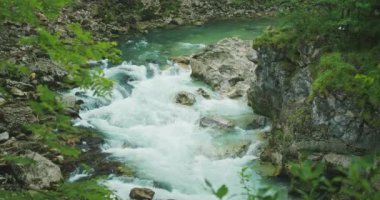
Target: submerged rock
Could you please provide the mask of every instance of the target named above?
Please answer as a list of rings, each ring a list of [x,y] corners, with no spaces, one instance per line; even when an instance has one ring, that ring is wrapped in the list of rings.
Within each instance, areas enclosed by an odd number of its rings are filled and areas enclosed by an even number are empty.
[[[220,129],[230,129],[234,127],[235,126],[233,122],[224,118],[220,116],[208,116],[200,119],[200,126],[202,127],[206,127]]]
[[[250,87],[250,83],[255,81],[255,74],[256,64],[248,58],[256,55],[256,51],[252,48],[250,43],[237,38],[228,38],[222,40],[217,43],[206,48],[203,52],[192,57],[190,61],[191,62],[192,72],[191,76],[207,83],[214,89],[232,98],[235,98],[245,96],[247,91]]]
[[[37,153],[28,150],[22,157],[29,159],[33,162],[29,164],[20,165],[22,164],[16,164],[13,166],[13,170],[18,180],[19,180],[28,188],[37,190],[54,187],[54,184],[59,183],[63,179],[60,168],[56,165],[46,158]]]
[[[196,98],[194,94],[184,91],[179,92],[176,96],[175,99],[175,101],[176,103],[188,106],[191,106],[195,104],[196,100]]]
[[[153,190],[146,188],[133,188],[130,192],[129,197],[133,200],[152,200],[154,196],[155,192]]]
[[[210,99],[210,96],[204,89],[200,88],[197,90],[197,94],[198,94],[206,99]]]

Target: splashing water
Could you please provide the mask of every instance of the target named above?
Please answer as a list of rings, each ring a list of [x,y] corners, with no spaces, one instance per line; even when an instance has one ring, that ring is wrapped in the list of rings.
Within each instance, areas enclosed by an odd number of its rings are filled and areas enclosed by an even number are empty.
[[[114,158],[133,168],[136,173],[135,177],[111,177],[103,183],[124,200],[129,199],[129,191],[135,187],[149,187],[156,192],[155,199],[207,200],[217,199],[204,184],[206,179],[212,183],[215,189],[224,184],[229,188],[228,198],[232,200],[240,200],[245,198],[241,183],[240,171],[247,164],[257,158],[254,154],[258,143],[256,131],[247,131],[243,129],[253,117],[252,111],[244,100],[233,100],[223,97],[212,91],[205,85],[190,79],[191,70],[168,63],[166,69],[162,68],[162,62],[145,64],[137,61],[140,65],[135,65],[130,62],[125,62],[118,66],[104,70],[106,76],[116,81],[112,97],[102,98],[92,97],[91,92],[86,92],[84,96],[85,106],[81,113],[82,120],[78,121],[77,125],[93,127],[103,132],[108,142],[104,147],[104,151],[109,153]],[[137,60],[148,62],[144,59],[149,58],[168,59],[161,53],[162,47],[154,47],[148,40],[144,39],[136,42],[128,41],[129,50],[133,50]],[[232,130],[225,131],[199,127],[199,121],[203,116],[219,115],[234,121],[238,125]],[[205,99],[199,95],[196,96],[196,103],[192,106],[184,106],[175,103],[175,95],[182,90],[195,94],[199,88],[203,88],[211,95],[212,99]],[[190,42],[184,40],[171,42],[180,48],[194,52],[204,48],[202,41],[194,40]],[[255,174],[256,179],[251,183],[257,185],[260,177]],[[77,93],[78,89],[71,92]]]

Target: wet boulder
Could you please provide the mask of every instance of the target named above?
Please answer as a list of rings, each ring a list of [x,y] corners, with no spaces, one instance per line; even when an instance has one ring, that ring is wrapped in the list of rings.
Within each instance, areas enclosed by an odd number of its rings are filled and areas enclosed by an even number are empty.
[[[206,99],[210,99],[210,96],[204,89],[200,88],[197,90],[197,94],[201,96]]]
[[[194,94],[184,91],[182,91],[178,93],[177,94],[175,98],[175,102],[178,104],[189,106],[191,106],[195,104],[196,100],[196,98]]]
[[[133,188],[130,192],[129,197],[133,200],[152,200],[154,196],[155,192],[153,190],[146,188]]]
[[[206,128],[224,129],[230,129],[234,127],[235,126],[233,122],[220,116],[208,116],[200,119],[200,126]]]
[[[53,186],[63,180],[63,177],[60,168],[52,162],[43,156],[37,153],[28,150],[25,154],[20,156],[29,159],[32,163],[24,164],[16,164],[12,166],[14,173],[19,181],[20,181],[24,184],[26,188],[37,190],[54,187]]]

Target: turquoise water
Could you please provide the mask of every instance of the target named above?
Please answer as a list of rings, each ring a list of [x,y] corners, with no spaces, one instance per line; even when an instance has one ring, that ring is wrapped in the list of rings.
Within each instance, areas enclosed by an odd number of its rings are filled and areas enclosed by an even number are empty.
[[[162,64],[166,62],[169,58],[179,56],[190,55],[198,52],[206,46],[227,37],[238,37],[245,40],[252,40],[263,31],[266,27],[276,23],[277,22],[273,19],[262,18],[264,19],[238,20],[218,21],[210,22],[201,26],[188,26],[174,27],[155,30],[143,35],[127,40],[120,40],[120,47],[124,53],[123,58],[125,60],[132,61],[137,64],[143,64],[146,62],[154,62]]]

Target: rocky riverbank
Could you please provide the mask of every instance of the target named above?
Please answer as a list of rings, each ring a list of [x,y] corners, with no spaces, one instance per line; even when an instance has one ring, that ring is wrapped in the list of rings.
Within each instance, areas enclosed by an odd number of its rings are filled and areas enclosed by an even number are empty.
[[[235,38],[228,38],[208,47],[201,53],[190,58],[193,71],[192,76],[207,83],[216,90],[229,97],[246,97],[250,105],[257,114],[262,115],[266,125],[268,117],[272,123],[272,131],[264,136],[267,138],[267,144],[260,156],[262,160],[271,162],[281,167],[290,162],[305,156],[313,160],[322,160],[335,166],[346,166],[350,161],[352,155],[360,155],[377,149],[380,141],[380,128],[366,122],[361,116],[363,111],[355,102],[343,93],[311,96],[313,79],[312,64],[318,61],[321,50],[316,43],[304,44],[297,47],[296,58],[286,47],[280,47],[270,43],[257,46],[253,49],[251,44]]]

